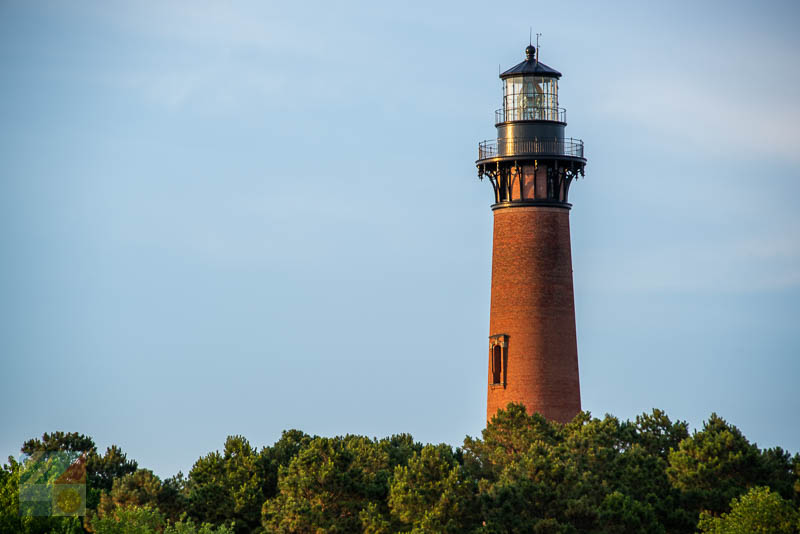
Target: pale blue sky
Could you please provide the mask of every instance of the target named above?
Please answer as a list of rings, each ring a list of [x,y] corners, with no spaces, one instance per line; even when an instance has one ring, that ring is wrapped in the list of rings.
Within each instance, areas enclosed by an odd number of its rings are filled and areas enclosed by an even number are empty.
[[[632,2],[601,6],[599,2],[412,3],[204,2],[0,2],[0,427],[0,455],[16,454],[22,441],[49,430],[79,431],[93,436],[101,448],[116,442],[143,466],[169,477],[238,432],[259,446],[273,443],[288,427],[322,435],[411,433],[420,441],[460,444],[465,435],[479,435],[485,412],[491,247],[490,185],[476,180],[477,142],[494,137],[493,114],[502,96],[497,71],[522,61],[530,27],[543,34],[540,60],[562,72],[559,103],[568,109],[568,134],[586,141],[587,175],[571,190],[573,255],[583,407],[597,416],[609,412],[626,419],[656,406],[696,427],[715,410],[759,444],[800,451],[798,379],[800,375],[800,119],[797,8],[794,2]]]

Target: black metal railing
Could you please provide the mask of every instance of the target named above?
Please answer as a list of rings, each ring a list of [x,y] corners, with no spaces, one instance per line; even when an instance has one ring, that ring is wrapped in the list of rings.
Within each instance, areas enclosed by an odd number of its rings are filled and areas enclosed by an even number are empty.
[[[566,110],[563,108],[539,107],[517,106],[516,107],[502,108],[495,111],[495,124],[511,121],[532,120],[566,122]]]
[[[509,138],[511,139],[487,140],[479,143],[479,160],[499,157],[537,155],[548,156],[563,156],[584,158],[584,145],[582,140],[570,138],[560,139],[543,139]]]

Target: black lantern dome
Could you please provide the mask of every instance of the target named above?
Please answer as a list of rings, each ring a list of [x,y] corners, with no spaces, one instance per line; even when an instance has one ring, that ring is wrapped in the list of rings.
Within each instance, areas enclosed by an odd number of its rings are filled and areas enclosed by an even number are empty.
[[[503,79],[517,75],[533,75],[559,78],[563,75],[556,70],[538,61],[536,54],[536,50],[534,46],[530,45],[525,49],[526,55],[526,60],[520,63],[500,74],[500,78]]]

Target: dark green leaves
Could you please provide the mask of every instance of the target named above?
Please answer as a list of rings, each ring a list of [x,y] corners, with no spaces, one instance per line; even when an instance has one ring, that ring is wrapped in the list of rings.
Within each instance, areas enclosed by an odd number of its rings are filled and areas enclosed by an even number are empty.
[[[610,415],[598,419],[582,412],[568,424],[553,423],[514,404],[498,412],[479,438],[466,438],[461,449],[444,444],[423,446],[406,433],[379,440],[351,435],[329,438],[310,436],[298,430],[286,431],[274,445],[257,450],[242,436],[229,436],[223,449],[198,458],[186,479],[181,474],[163,481],[149,470],[141,469],[115,445],[99,456],[91,438],[79,434],[57,432],[26,442],[23,449],[85,453],[90,484],[89,508],[91,520],[82,525],[79,518],[23,517],[18,516],[20,467],[12,458],[0,472],[0,532],[20,532],[28,534],[81,533],[84,526],[100,534],[127,533],[193,534],[333,533],[424,533],[693,534],[699,528],[708,533],[733,534],[754,532],[800,534],[800,459],[779,448],[760,450],[735,427],[713,413],[702,429],[690,435],[685,422],[671,420],[659,409],[636,417],[634,421],[621,421]]]

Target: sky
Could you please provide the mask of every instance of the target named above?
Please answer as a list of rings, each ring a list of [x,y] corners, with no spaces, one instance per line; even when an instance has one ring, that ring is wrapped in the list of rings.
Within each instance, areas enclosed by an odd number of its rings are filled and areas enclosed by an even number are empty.
[[[559,103],[567,109],[567,135],[585,141],[586,176],[571,187],[571,228],[582,405],[596,417],[610,413],[625,420],[657,407],[697,429],[715,411],[759,445],[800,452],[800,209],[800,66],[795,2],[508,2],[495,6],[482,2],[78,2],[5,0],[0,5],[0,455],[17,455],[22,441],[57,429],[92,435],[101,451],[113,444],[162,477],[189,471],[198,457],[222,448],[227,435],[242,434],[256,447],[271,445],[290,427],[326,437],[350,433],[381,437],[406,431],[422,442],[461,444],[466,435],[479,436],[485,422],[492,226],[491,186],[476,179],[477,143],[496,136],[493,111],[502,105],[499,72],[523,60],[530,31],[541,33],[540,60],[561,72]]]

